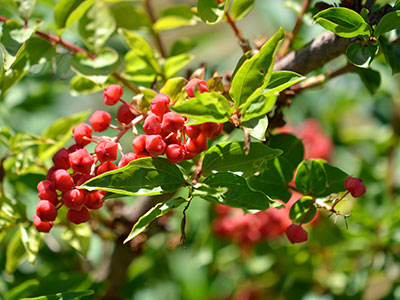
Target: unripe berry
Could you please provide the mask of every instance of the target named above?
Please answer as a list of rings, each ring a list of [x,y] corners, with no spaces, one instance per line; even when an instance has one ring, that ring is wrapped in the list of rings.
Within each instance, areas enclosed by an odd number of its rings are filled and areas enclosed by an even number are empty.
[[[185,151],[183,146],[182,145],[174,144],[170,144],[172,145],[168,145],[165,151],[165,153],[167,157],[169,162],[174,163],[178,163],[184,160],[185,156]]]
[[[146,151],[146,142],[147,136],[145,135],[139,135],[133,140],[132,145],[133,143],[133,148],[136,154],[140,154]]]
[[[350,192],[353,197],[356,198],[361,197],[366,192],[366,188],[363,182],[360,178],[350,177],[348,177],[345,182],[345,186],[346,190]]]
[[[169,106],[170,100],[168,96],[162,93],[159,93],[153,98],[151,102],[150,107],[151,112],[159,116],[161,116],[168,112],[169,112]]]
[[[288,226],[285,232],[287,237],[292,244],[297,243],[301,243],[307,241],[308,237],[308,236],[307,232],[303,229],[301,225],[290,224],[292,225]]]
[[[148,114],[148,115],[145,120],[143,125],[143,129],[146,133],[148,135],[155,135],[160,133],[161,131],[161,120],[157,115],[153,114]]]
[[[82,190],[77,189],[73,189],[66,192],[62,194],[62,200],[65,206],[71,209],[76,210],[81,210],[85,203],[85,192]]]
[[[57,190],[64,192],[69,190],[74,186],[74,182],[70,174],[66,170],[62,169],[58,169],[53,173],[52,177],[52,181],[54,184]]]
[[[47,200],[53,203],[56,203],[57,201],[57,195],[54,184],[51,181],[45,180],[42,181],[41,180],[37,186],[38,193],[38,197],[42,200]]]
[[[99,161],[101,162],[112,161],[117,159],[118,151],[118,144],[111,140],[106,139],[102,139],[97,145],[95,148],[95,152]]]
[[[65,170],[69,169],[70,166],[69,161],[69,153],[67,149],[63,148],[59,149],[54,155],[52,159],[54,164],[54,167],[57,169],[65,169]]]
[[[137,154],[132,152],[129,152],[122,156],[118,165],[118,168],[121,168],[129,164],[129,162],[133,161],[133,160],[137,159]]]
[[[39,232],[43,232],[48,233],[51,229],[53,225],[53,223],[51,222],[47,222],[43,221],[36,215],[34,215],[33,218],[33,223],[36,228]]]
[[[57,215],[57,210],[55,206],[50,202],[46,200],[42,200],[38,202],[36,206],[36,214],[41,220],[46,222],[53,221],[56,219]]]
[[[201,125],[201,130],[208,138],[213,139],[220,135],[222,131],[223,127],[223,124],[221,123],[214,123],[208,122]]]
[[[107,161],[103,163],[96,167],[95,172],[96,176],[103,174],[103,173],[117,169],[119,168],[116,165],[110,161]]]
[[[94,161],[93,157],[90,155],[87,149],[84,148],[69,154],[70,165],[74,172],[86,173],[90,173],[92,165],[93,165]]]
[[[92,131],[91,127],[87,124],[85,123],[81,123],[73,128],[73,136],[76,142],[76,143],[79,147],[83,147],[91,142],[83,138],[86,138],[84,137],[91,138],[92,136]]]
[[[187,136],[192,139],[196,139],[201,132],[201,125],[189,125],[185,126],[185,129],[184,129]]]
[[[200,93],[207,92],[209,92],[206,82],[197,78],[192,78],[184,88],[190,98],[196,97],[195,96],[195,92],[196,86]]]
[[[167,134],[172,132],[176,132],[182,128],[183,128],[185,120],[182,116],[174,112],[167,112],[163,117],[162,123],[161,127],[164,134]]]
[[[161,136],[159,135],[148,135],[146,139],[146,149],[152,156],[156,156],[161,155],[164,153],[166,146],[166,145]]]
[[[104,202],[102,202],[102,200],[104,196],[101,192],[97,191],[92,191],[94,192],[91,192],[86,195],[86,199],[85,206],[90,209],[98,209],[102,207]]]
[[[114,84],[107,86],[104,90],[103,94],[104,98],[104,104],[109,105],[111,106],[116,104],[122,96],[123,94],[123,90],[121,86]]]
[[[104,111],[95,111],[90,118],[89,121],[92,126],[93,130],[97,132],[101,132],[106,130],[109,126],[111,121],[111,116],[108,112]]]
[[[131,111],[128,105],[124,104],[120,106],[117,113],[117,120],[122,123],[127,124],[128,124],[134,119],[136,115]]]
[[[67,214],[67,220],[75,224],[80,224],[86,222],[90,220],[90,215],[88,209],[85,207],[84,207],[80,210],[76,210],[70,209]]]

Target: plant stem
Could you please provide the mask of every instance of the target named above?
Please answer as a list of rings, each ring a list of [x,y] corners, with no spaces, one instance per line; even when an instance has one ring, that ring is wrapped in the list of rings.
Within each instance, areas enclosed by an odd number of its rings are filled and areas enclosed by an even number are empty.
[[[166,58],[167,56],[165,48],[160,36],[159,33],[152,28],[151,31],[158,48],[162,57]],[[151,5],[150,0],[145,0],[145,6],[147,10],[148,14],[153,25],[156,23],[156,19],[154,14],[153,9]]]
[[[237,27],[235,22],[227,11],[225,13],[227,20],[234,32],[239,41],[239,43],[243,51],[243,53],[245,53],[251,50],[250,46],[247,40],[244,38],[242,33],[240,29]]]

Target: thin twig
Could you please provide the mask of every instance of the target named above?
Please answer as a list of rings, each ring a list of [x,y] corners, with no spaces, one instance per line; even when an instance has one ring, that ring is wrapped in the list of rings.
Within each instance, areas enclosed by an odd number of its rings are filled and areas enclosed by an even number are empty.
[[[248,42],[244,37],[241,31],[237,26],[235,22],[227,11],[226,10],[225,15],[227,20],[233,30],[239,41],[240,47],[242,48],[243,52],[244,53],[245,53],[251,50],[251,48]]]
[[[151,29],[153,37],[154,37],[156,43],[162,57],[166,58],[167,56],[165,48],[160,36],[158,32],[153,29]],[[156,19],[154,15],[153,9],[151,5],[150,0],[146,0],[145,2],[145,6],[147,10],[149,16],[152,23],[152,24],[156,23]]]

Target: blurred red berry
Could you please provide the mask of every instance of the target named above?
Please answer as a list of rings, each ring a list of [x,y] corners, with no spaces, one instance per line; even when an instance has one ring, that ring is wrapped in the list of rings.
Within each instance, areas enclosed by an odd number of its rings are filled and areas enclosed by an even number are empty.
[[[196,97],[195,96],[195,92],[196,86],[200,93],[207,92],[209,92],[206,82],[197,78],[192,78],[184,88],[190,98]]]
[[[47,200],[53,203],[53,204],[57,202],[57,196],[58,196],[55,189],[55,186],[51,181],[47,180],[42,180],[44,181],[40,181],[37,186],[38,193],[38,197],[42,200]]]
[[[113,161],[117,159],[118,153],[118,144],[111,140],[106,139],[102,139],[97,145],[95,148],[95,152],[97,156],[97,158],[100,162]]]
[[[125,124],[129,124],[136,116],[131,110],[128,105],[124,104],[120,106],[117,113],[117,120],[121,123]]]
[[[42,200],[38,202],[36,206],[36,214],[41,220],[46,222],[53,221],[56,219],[57,215],[57,210],[55,206],[50,202],[46,200]]]
[[[86,138],[84,137],[91,138],[92,136],[92,131],[91,127],[88,124],[82,123],[73,128],[73,136],[77,145],[81,147],[83,147],[91,142],[83,138]]]
[[[62,169],[58,169],[53,173],[52,177],[52,181],[54,184],[57,190],[64,192],[71,189],[74,185],[74,182],[70,174],[66,170]]]
[[[159,116],[161,116],[168,112],[169,112],[169,108],[170,100],[168,96],[162,93],[159,93],[153,98],[151,102],[150,107],[151,112]]]
[[[89,121],[92,126],[93,130],[97,132],[101,132],[106,130],[109,126],[111,121],[111,116],[108,112],[99,110],[100,111],[95,111],[90,118]]]
[[[286,228],[286,235],[289,240],[292,244],[297,243],[301,243],[307,241],[308,237],[308,236],[307,232],[303,229],[301,225],[292,224]]]
[[[48,233],[51,229],[53,225],[53,223],[51,222],[42,221],[36,214],[33,217],[33,223],[36,228],[39,232],[43,232]]]
[[[121,168],[129,164],[129,162],[133,161],[133,160],[137,159],[137,154],[132,152],[129,152],[122,156],[118,165],[118,168]]]
[[[109,105],[111,106],[116,104],[122,96],[123,95],[123,91],[122,87],[116,84],[114,84],[107,86],[104,90],[103,94],[104,98],[104,104]]]
[[[363,182],[360,178],[352,177],[348,177],[345,182],[345,186],[346,190],[350,192],[353,197],[356,198],[360,197],[365,194],[366,190],[366,188]]]
[[[165,153],[169,162],[174,163],[178,163],[184,160],[185,156],[185,151],[183,146],[181,145],[175,144],[171,144],[166,147]]]
[[[85,207],[81,208],[83,209],[78,210],[70,209],[67,214],[67,220],[75,224],[80,224],[86,222],[90,220],[90,215],[88,209]]]
[[[155,135],[160,133],[161,131],[161,120],[157,115],[150,113],[146,118],[143,125],[143,129],[146,133],[148,135]]]
[[[69,153],[67,149],[63,148],[62,148],[56,152],[53,157],[52,160],[56,169],[65,169],[65,170],[69,169],[70,166],[69,161]]]
[[[66,192],[62,194],[62,200],[65,206],[71,209],[75,210],[79,210],[84,206],[85,202],[85,196],[86,196],[84,191],[79,189],[74,189]]]
[[[172,132],[176,132],[182,128],[183,128],[185,120],[182,116],[174,112],[167,112],[163,117],[161,128],[164,134],[168,134]]]
[[[148,135],[146,139],[146,150],[153,156],[158,156],[163,154],[165,150],[166,146],[166,145],[161,136],[159,135]]]
[[[96,176],[100,175],[109,171],[111,171],[119,168],[111,161],[107,161],[103,163],[96,167],[95,172]]]
[[[93,157],[89,154],[88,150],[83,148],[74,152],[69,154],[70,165],[74,172],[86,173],[90,173],[94,161]]]

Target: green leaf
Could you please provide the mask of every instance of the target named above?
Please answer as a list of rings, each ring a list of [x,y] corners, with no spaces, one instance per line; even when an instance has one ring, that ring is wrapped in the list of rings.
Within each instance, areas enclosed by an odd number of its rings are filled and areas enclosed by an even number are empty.
[[[364,68],[368,68],[377,53],[379,48],[378,45],[369,44],[365,46],[358,43],[353,43],[349,45],[347,49],[346,54],[350,62],[356,66]]]
[[[298,167],[295,179],[295,183],[297,188],[302,194],[307,195],[307,194],[312,195],[316,197],[322,194],[326,189],[327,181],[327,177],[325,169],[323,163],[319,160],[308,160],[302,162]]]
[[[29,20],[34,10],[36,2],[36,0],[13,0],[14,3],[16,3],[19,12],[21,16],[24,20]]]
[[[277,50],[284,36],[284,31],[281,27],[278,32],[265,43],[258,53],[251,58],[245,61],[235,75],[233,79],[230,94],[234,101],[237,108],[241,107],[247,103],[257,99],[268,84],[271,77]]]
[[[278,157],[274,159],[267,162],[266,169],[261,172],[260,174],[253,176],[248,179],[248,183],[250,187],[256,190],[261,191],[268,196],[273,199],[278,199],[284,202],[288,202],[291,196],[291,194],[288,189],[288,184],[292,179],[294,170],[291,164],[283,157]]]
[[[39,250],[40,240],[41,240],[39,232],[38,232],[34,226],[30,226],[29,228],[25,228],[21,223],[19,227],[21,234],[21,240],[26,252],[28,260],[31,264],[34,264],[36,259],[37,254]]]
[[[174,164],[169,163],[166,159],[146,157],[139,159],[133,161],[125,167],[102,174],[86,182],[81,188],[92,190],[103,190],[123,195],[131,195],[138,196],[163,194],[173,192],[182,187],[186,184],[185,180],[179,168]]]
[[[379,72],[374,70],[370,68],[367,69],[363,68],[357,68],[355,71],[360,77],[365,86],[371,94],[375,94],[376,92],[379,88],[381,84],[381,77]]]
[[[118,28],[122,27],[131,30],[138,30],[142,28],[148,28],[151,26],[151,22],[143,7],[138,6],[131,3],[116,3],[110,7],[111,11],[114,16]]]
[[[18,265],[26,256],[26,252],[23,244],[21,238],[21,231],[18,230],[14,235],[13,235],[11,240],[7,246],[6,253],[6,257],[5,270],[10,274],[14,273]]]
[[[76,300],[81,298],[87,296],[95,294],[95,291],[91,290],[87,290],[83,291],[65,292],[64,292],[53,295],[42,296],[31,298],[25,298],[19,300]]]
[[[76,225],[69,227],[64,228],[64,230],[61,235],[61,238],[65,241],[72,247],[82,254],[82,255],[86,256],[88,250],[90,245],[91,238],[91,234],[92,232],[90,227],[87,223],[83,223],[83,224]]]
[[[160,93],[163,93],[169,96],[170,100],[174,103],[175,102],[180,98],[183,93],[183,89],[186,85],[187,84],[187,80],[181,77],[177,77],[175,78],[168,79],[164,86],[161,88]]]
[[[170,52],[170,56],[174,56],[188,52],[197,46],[198,42],[188,39],[184,38],[183,39],[176,41],[172,46]]]
[[[59,0],[56,5],[54,9],[54,20],[56,25],[58,29],[65,29],[69,27],[74,23],[80,19],[96,0]]]
[[[4,299],[5,300],[18,300],[27,295],[32,294],[33,290],[34,290],[39,287],[40,283],[40,281],[36,279],[29,279],[31,280],[27,280],[20,284],[10,290]]]
[[[27,56],[31,67],[32,66],[41,63],[46,63],[50,61],[55,55],[56,54],[56,50],[54,46],[51,42],[42,38],[36,37],[31,37],[27,43],[26,48]]]
[[[164,65],[163,68],[166,79],[167,78],[173,77],[176,73],[190,62],[194,57],[193,55],[185,54],[181,54],[176,56],[170,57],[166,60]]]
[[[326,29],[342,37],[348,38],[360,36],[370,36],[370,29],[368,24],[364,21],[363,17],[353,10],[347,8],[341,7],[331,7],[333,8],[326,9],[320,12],[313,17],[316,22]]]
[[[201,19],[208,24],[215,24],[221,21],[223,17],[225,12],[229,6],[229,0],[225,0],[220,3],[218,2],[220,1],[210,0],[198,0],[197,5],[197,11]]]
[[[194,195],[199,196],[208,201],[232,207],[247,209],[253,209],[264,210],[269,208],[271,200],[264,193],[250,189],[244,177],[235,174],[226,172],[221,172],[214,174],[212,174],[205,179],[204,183],[212,188],[208,191],[206,186],[203,186],[203,194],[196,194]],[[218,189],[220,193],[214,193],[213,189]]]
[[[252,119],[251,121],[244,123],[242,123],[242,126],[246,127],[249,131],[250,132],[250,136],[256,139],[261,141],[265,141],[266,139],[265,134],[268,127],[268,116],[264,116],[257,119]]]
[[[295,223],[299,224],[301,223],[306,224],[312,221],[316,215],[317,210],[314,204],[314,200],[313,197],[308,196],[304,196],[295,202],[290,209],[289,216],[291,220]]]
[[[89,111],[86,111],[58,119],[53,123],[42,133],[42,137],[49,139],[54,141],[54,144],[40,145],[39,150],[39,160],[43,161],[51,157],[61,148],[62,148],[71,137],[73,127],[81,123],[86,120],[89,115]]]
[[[231,16],[234,20],[239,20],[243,18],[250,12],[254,5],[255,0],[234,0],[230,10]]]
[[[400,45],[398,44],[393,45],[383,36],[382,35],[379,39],[379,43],[384,55],[387,62],[390,66],[392,70],[392,75],[396,74],[400,72]]]
[[[188,123],[192,124],[199,124],[207,122],[222,123],[229,121],[230,111],[230,107],[228,101],[225,97],[218,93],[201,93],[195,92],[195,98],[191,98],[186,101],[182,103],[171,106],[170,109],[196,121],[190,122]]]
[[[178,207],[183,203],[187,202],[184,198],[180,197],[169,200],[164,203],[159,203],[152,208],[137,221],[134,225],[128,237],[124,240],[124,244],[128,242],[137,236],[141,233],[148,227],[151,222],[167,213],[171,210]]]
[[[157,31],[169,30],[172,29],[184,26],[189,26],[194,25],[196,24],[196,20],[192,19],[188,19],[178,16],[174,16],[170,15],[172,16],[167,16],[159,18],[153,26],[153,29]]]
[[[278,71],[272,73],[270,80],[263,94],[265,97],[271,95],[277,94],[295,84],[307,78],[303,76],[294,72],[288,71]]]
[[[158,73],[154,69],[142,55],[135,50],[131,50],[124,56],[125,65],[125,69],[123,74],[124,78],[134,81],[139,82],[147,82],[152,83],[155,79]]]
[[[15,153],[15,154],[23,151],[30,147],[39,145],[47,143],[49,141],[47,138],[24,132],[18,132],[10,138],[9,143],[9,147],[11,152]]]
[[[326,183],[326,188],[324,192],[318,195],[320,197],[329,196],[330,194],[337,193],[341,192],[346,190],[345,189],[344,184],[349,175],[338,168],[327,163],[323,161],[322,160],[323,167],[324,165],[327,180]]]
[[[106,4],[102,1],[98,0],[93,5],[83,16],[79,21],[79,32],[82,39],[89,49],[93,50],[96,54],[101,49],[108,39],[116,29],[116,22],[110,10]]]
[[[71,66],[74,71],[80,75],[89,79],[99,84],[104,84],[110,75],[115,71],[119,64],[119,58],[118,54],[115,50],[111,49],[103,49],[97,54],[96,58],[92,59],[88,57],[83,53],[77,53],[71,60]]]
[[[202,173],[206,175],[215,170],[219,172],[223,171],[242,172],[244,176],[252,176],[256,171],[260,171],[265,165],[267,161],[280,155],[282,151],[276,149],[272,149],[260,143],[255,142],[250,144],[250,153],[246,156],[244,149],[244,142],[230,142],[225,143],[221,143],[213,146],[205,152],[205,155],[202,166]]]
[[[93,81],[87,78],[76,75],[71,79],[70,84],[70,91],[73,96],[77,96],[85,94],[90,94],[102,90],[102,86],[98,85]]]
[[[400,0],[396,0],[396,1],[393,7],[396,11],[397,10],[400,8]]]
[[[265,115],[273,108],[275,104],[277,99],[277,95],[273,95],[266,97],[262,95],[256,99],[252,101],[247,103],[243,106],[241,111],[242,113],[242,118],[243,122],[245,122]]]
[[[283,151],[281,157],[286,158],[291,165],[294,171],[300,163],[304,157],[304,147],[302,141],[295,136],[291,134],[278,134],[270,137],[268,146],[274,149],[279,149]]]
[[[374,35],[377,39],[378,38],[383,34],[392,30],[396,29],[400,27],[400,11],[394,11],[386,14],[381,18],[379,22],[376,26],[374,31]]]

